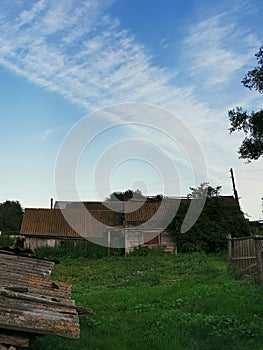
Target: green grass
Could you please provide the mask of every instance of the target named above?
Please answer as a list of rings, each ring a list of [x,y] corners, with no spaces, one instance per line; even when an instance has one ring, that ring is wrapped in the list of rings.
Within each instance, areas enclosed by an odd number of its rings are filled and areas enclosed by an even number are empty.
[[[72,298],[80,305],[94,309],[94,317],[80,316],[81,336],[79,340],[71,340],[53,336],[36,337],[31,343],[29,350],[73,349],[82,350],[86,349],[107,350],[137,350],[146,349],[185,350],[203,349],[214,350],[234,349],[241,350],[256,350],[263,349],[263,305],[262,301],[263,289],[249,281],[235,280],[228,274],[226,256],[220,255],[186,254],[170,255],[159,252],[154,252],[145,256],[136,256],[114,257],[90,260],[82,258],[78,259],[63,259],[60,265],[55,266],[52,279],[68,282],[73,284]],[[113,284],[124,284],[127,286],[107,287]]]

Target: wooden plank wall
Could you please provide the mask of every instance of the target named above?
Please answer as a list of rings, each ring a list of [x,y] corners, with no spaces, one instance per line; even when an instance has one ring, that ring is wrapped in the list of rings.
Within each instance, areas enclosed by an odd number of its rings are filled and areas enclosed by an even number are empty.
[[[249,237],[233,238],[230,236],[228,236],[228,255],[229,263],[233,266],[238,270],[243,271],[244,275],[251,276],[257,276],[260,284],[263,285],[263,263],[262,259],[263,247],[263,236],[253,236]]]

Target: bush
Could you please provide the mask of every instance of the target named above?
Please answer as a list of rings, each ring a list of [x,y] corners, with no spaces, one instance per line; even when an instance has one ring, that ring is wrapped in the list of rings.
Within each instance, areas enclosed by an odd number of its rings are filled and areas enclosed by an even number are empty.
[[[89,241],[83,241],[77,242],[69,241],[65,241],[61,246],[53,248],[40,248],[36,249],[36,255],[41,258],[51,259],[70,258],[78,258],[82,257],[90,259],[94,259],[101,258],[108,256],[108,248],[104,246],[93,243]],[[123,255],[123,250],[116,248],[110,248],[110,255]]]
[[[0,235],[0,247],[8,246],[8,247],[12,245],[14,243],[15,239],[10,237],[10,235],[5,234],[1,234],[3,235]]]
[[[164,254],[165,252],[165,248],[160,246],[148,247],[150,246],[139,246],[134,249],[134,250],[129,253],[130,256],[140,256],[157,255]]]

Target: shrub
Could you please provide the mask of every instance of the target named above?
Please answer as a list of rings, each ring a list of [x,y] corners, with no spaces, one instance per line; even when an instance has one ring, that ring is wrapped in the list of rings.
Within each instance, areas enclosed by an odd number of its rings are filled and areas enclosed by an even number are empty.
[[[0,247],[7,246],[11,246],[14,242],[14,238],[12,238],[8,235],[7,234],[4,234],[0,235]]]
[[[36,255],[42,258],[52,259],[69,258],[78,258],[82,257],[92,259],[102,258],[108,256],[108,248],[104,246],[93,243],[89,241],[83,241],[77,242],[69,241],[65,241],[61,246],[53,248],[40,248],[36,249]],[[123,255],[123,250],[116,248],[110,248],[110,255]]]
[[[165,248],[160,246],[148,247],[150,246],[139,246],[134,249],[134,250],[129,253],[130,256],[140,256],[157,255],[164,254],[165,252]]]

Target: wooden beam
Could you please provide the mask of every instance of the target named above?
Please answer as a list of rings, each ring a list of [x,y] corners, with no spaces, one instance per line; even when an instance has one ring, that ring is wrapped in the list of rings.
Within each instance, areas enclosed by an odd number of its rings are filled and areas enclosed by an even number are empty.
[[[108,230],[108,256],[110,256],[110,248],[111,236],[111,232],[112,231]]]
[[[227,235],[228,245],[228,259],[230,260],[232,257],[232,240],[231,235]]]
[[[252,259],[256,259],[256,256],[247,256],[243,257],[235,257],[231,259],[232,261],[245,260]]]
[[[259,283],[262,287],[263,285],[263,266],[262,257],[261,244],[262,236],[255,236],[254,238],[255,246],[256,258],[257,266],[257,270],[259,278]]]
[[[57,307],[61,307],[72,310],[76,310],[76,312],[83,314],[87,314],[91,315],[93,314],[93,310],[84,307],[80,307],[76,306],[76,305],[63,303],[58,301],[54,301],[50,299],[38,297],[37,296],[14,292],[5,288],[0,288],[0,295],[2,295],[8,298],[15,299],[22,301],[30,302],[34,303],[38,303],[41,305],[45,305]]]
[[[27,348],[29,345],[29,339],[24,338],[19,336],[14,335],[2,334],[1,332],[0,337],[0,343],[3,344],[13,345],[16,346],[23,347]]]

